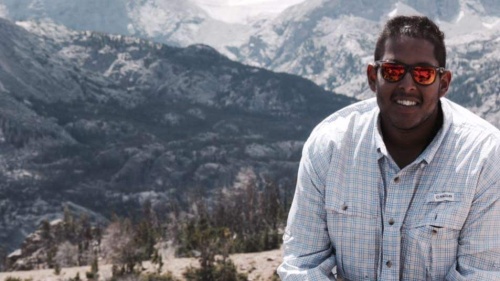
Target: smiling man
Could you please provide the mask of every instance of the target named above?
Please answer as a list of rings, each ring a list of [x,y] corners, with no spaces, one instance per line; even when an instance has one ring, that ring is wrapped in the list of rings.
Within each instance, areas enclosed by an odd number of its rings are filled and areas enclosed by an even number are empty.
[[[426,17],[414,16],[399,16],[388,21],[376,44],[374,62],[366,67],[369,86],[376,93],[376,98],[356,103],[333,114],[316,127],[304,146],[295,194],[284,236],[284,259],[277,273],[284,280],[500,280],[500,131],[482,119],[444,97],[450,85],[452,74],[445,68],[446,58],[444,35],[434,23]]]

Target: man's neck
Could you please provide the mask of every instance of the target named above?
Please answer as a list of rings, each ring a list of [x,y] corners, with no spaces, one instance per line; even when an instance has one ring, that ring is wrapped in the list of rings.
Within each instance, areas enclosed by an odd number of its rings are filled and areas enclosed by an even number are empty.
[[[427,120],[428,124],[422,124],[421,128],[409,130],[384,130],[384,126],[381,126],[382,130],[383,139],[389,153],[398,166],[402,169],[414,161],[427,147],[432,141],[443,124],[443,114],[440,107],[435,117],[431,117],[432,120]]]

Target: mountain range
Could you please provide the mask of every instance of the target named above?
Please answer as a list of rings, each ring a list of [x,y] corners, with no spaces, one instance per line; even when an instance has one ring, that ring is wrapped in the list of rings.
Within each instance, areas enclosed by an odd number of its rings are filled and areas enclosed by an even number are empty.
[[[292,1],[293,5],[277,15],[270,13],[248,19],[244,22],[227,22],[228,17],[207,9],[207,3],[200,0],[143,0],[139,1],[123,0],[103,1],[15,0],[0,0],[0,15],[15,21],[24,21],[28,20],[47,21],[76,30],[90,30],[113,34],[128,35],[174,46],[186,47],[192,44],[206,44],[231,59],[245,64],[297,75],[307,78],[329,91],[361,99],[373,96],[366,84],[365,66],[373,60],[373,50],[378,33],[387,19],[398,14],[417,14],[429,16],[439,24],[445,33],[448,52],[448,68],[454,72],[454,78],[448,96],[480,115],[498,127],[500,126],[500,114],[496,101],[500,92],[500,82],[495,71],[500,63],[499,49],[500,25],[500,2],[492,0],[444,0],[439,2],[426,0],[383,0],[375,1],[353,0],[318,0]],[[256,1],[253,9],[261,10],[265,9],[261,1]],[[269,1],[268,10],[274,11],[275,2]],[[249,1],[245,7],[252,11],[252,6]]]
[[[39,33],[57,30],[58,38],[37,35],[20,26],[6,20],[0,20],[0,90],[0,152],[0,245],[11,250],[44,219],[50,220],[61,216],[62,206],[67,205],[75,213],[87,213],[95,220],[105,221],[111,214],[132,215],[146,199],[159,209],[174,204],[186,204],[191,193],[209,194],[219,188],[231,188],[240,172],[251,170],[257,177],[258,182],[273,181],[291,192],[303,142],[315,124],[330,113],[354,101],[354,99],[328,92],[310,81],[300,77],[249,66],[230,60],[205,44],[180,48],[129,37],[91,32],[77,32],[54,25],[35,25]]]

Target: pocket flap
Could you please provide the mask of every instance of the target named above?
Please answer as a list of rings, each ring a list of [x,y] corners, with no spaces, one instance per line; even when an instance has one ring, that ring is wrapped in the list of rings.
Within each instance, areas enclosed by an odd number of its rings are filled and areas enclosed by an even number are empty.
[[[459,230],[462,228],[463,224],[464,218],[461,218],[455,214],[451,213],[447,213],[446,210],[437,213],[435,213],[434,218],[431,218],[426,221],[426,225],[427,225],[438,228],[445,228]]]
[[[376,218],[377,216],[376,210],[372,210],[368,207],[372,204],[368,202],[363,203],[349,200],[344,200],[338,197],[329,196],[325,200],[325,207],[326,209],[337,213],[346,215],[351,216],[356,216],[368,218]]]
[[[418,221],[409,222],[406,227],[414,227],[429,226],[437,228],[445,228],[459,230],[462,228],[465,218],[462,214],[464,201],[463,197],[463,193],[459,192],[429,192],[426,197],[426,204],[428,205],[423,209],[427,209],[425,217]]]

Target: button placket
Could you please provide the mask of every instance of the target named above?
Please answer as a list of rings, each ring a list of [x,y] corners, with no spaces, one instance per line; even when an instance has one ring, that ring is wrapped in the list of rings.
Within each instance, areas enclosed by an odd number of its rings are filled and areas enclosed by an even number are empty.
[[[380,280],[397,280],[400,273],[399,261],[400,259],[401,226],[404,222],[405,218],[405,212],[411,202],[411,198],[408,194],[413,190],[416,183],[415,178],[419,176],[414,173],[420,167],[411,165],[401,170],[396,167],[384,166],[381,169],[384,179],[384,189],[381,190],[383,201],[383,215],[385,227],[382,232],[383,233],[382,240],[383,249],[380,255]]]

